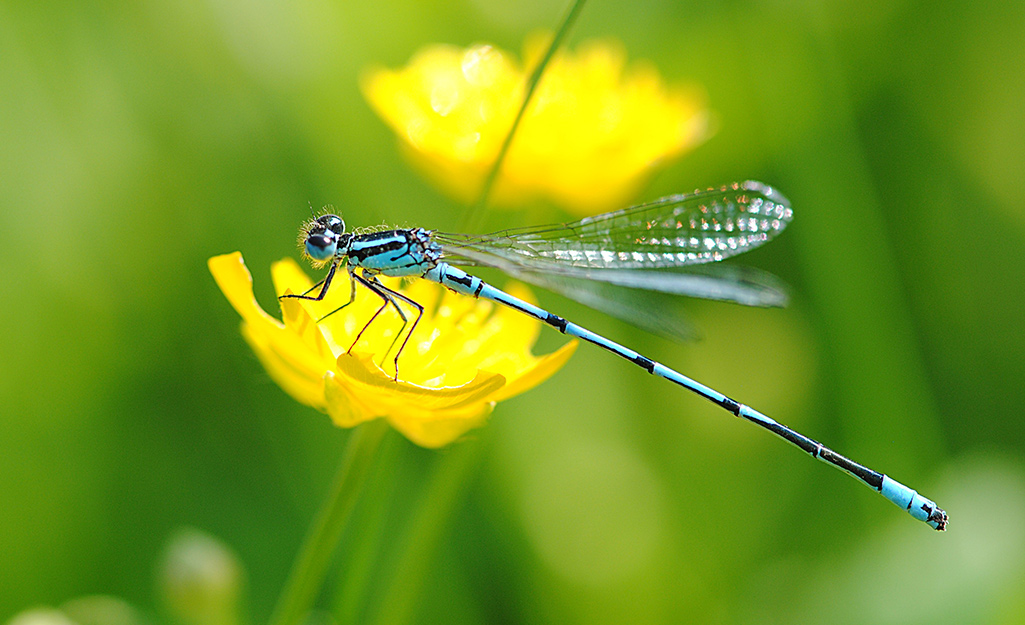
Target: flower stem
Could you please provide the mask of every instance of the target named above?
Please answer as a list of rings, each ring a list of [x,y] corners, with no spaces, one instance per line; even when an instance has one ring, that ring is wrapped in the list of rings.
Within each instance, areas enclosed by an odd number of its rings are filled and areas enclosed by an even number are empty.
[[[281,595],[270,620],[270,625],[299,625],[309,611],[320,589],[332,555],[367,476],[376,452],[387,429],[387,424],[382,418],[364,424],[352,432],[329,495],[314,520],[300,549]]]
[[[395,625],[411,622],[427,579],[439,544],[450,528],[451,517],[479,469],[486,444],[482,439],[453,447],[436,464],[427,487],[402,536],[396,538],[401,556],[385,589],[379,610],[373,622],[377,625]]]
[[[490,192],[497,178],[518,127],[530,102],[544,71],[585,5],[586,0],[574,0],[573,4],[555,33],[549,46],[541,60],[535,68],[528,80],[524,99],[482,186],[479,198],[476,205],[468,212],[461,229],[466,232],[473,232],[480,224]]]

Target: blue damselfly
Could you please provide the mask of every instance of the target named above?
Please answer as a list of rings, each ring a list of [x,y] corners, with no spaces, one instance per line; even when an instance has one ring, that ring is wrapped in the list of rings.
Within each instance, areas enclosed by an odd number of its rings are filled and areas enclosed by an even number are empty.
[[[304,294],[281,297],[322,301],[339,267],[345,267],[351,279],[350,304],[355,300],[357,283],[381,297],[382,305],[355,338],[354,345],[382,311],[392,305],[409,329],[394,355],[395,379],[399,378],[399,357],[423,312],[421,305],[380,282],[376,276],[419,277],[439,283],[458,293],[497,302],[535,318],[565,334],[596,345],[701,396],[733,414],[755,424],[854,477],[936,530],[945,530],[948,516],[935,503],[887,476],[859,464],[747,406],[615,342],[494,287],[454,265],[494,267],[514,277],[562,293],[575,300],[656,331],[675,336],[687,335],[688,329],[680,320],[664,314],[658,299],[662,294],[691,296],[763,306],[782,305],[786,298],[778,283],[766,274],[717,262],[763,244],[784,229],[793,216],[788,201],[772,187],[751,181],[690,194],[670,196],[653,202],[561,225],[516,229],[480,236],[445,234],[420,228],[387,230],[359,234],[346,232],[344,221],[336,215],[321,215],[306,225],[303,233],[305,252],[316,263],[330,265],[325,278]],[[417,312],[411,323],[399,303],[403,302]]]

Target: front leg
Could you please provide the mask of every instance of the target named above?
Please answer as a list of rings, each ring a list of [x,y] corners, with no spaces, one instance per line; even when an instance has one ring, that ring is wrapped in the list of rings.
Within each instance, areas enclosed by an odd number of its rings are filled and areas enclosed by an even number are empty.
[[[294,294],[279,295],[279,299],[300,299],[310,301],[322,301],[325,296],[335,274],[338,264],[334,262],[325,278],[300,295]],[[318,323],[353,303],[356,296],[356,282],[352,278],[352,271],[349,267],[350,279],[350,298],[348,302],[317,319]],[[321,287],[320,292],[315,296],[307,295],[319,286]]]
[[[330,312],[318,319],[318,323],[348,306],[354,302],[356,297],[356,281],[353,279],[354,275],[351,266],[349,270],[350,286],[350,298],[348,302]]]
[[[339,263],[336,261],[331,265],[328,273],[324,279],[313,286],[302,294],[288,294],[282,295],[277,299],[301,299],[311,301],[321,301],[325,296],[329,288],[334,276]],[[308,296],[309,293],[319,286],[321,286],[320,292],[315,296]]]

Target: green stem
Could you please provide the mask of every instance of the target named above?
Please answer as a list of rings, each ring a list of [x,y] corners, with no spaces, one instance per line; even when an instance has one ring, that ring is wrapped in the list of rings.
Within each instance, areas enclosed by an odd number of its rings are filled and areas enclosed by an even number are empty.
[[[270,625],[299,625],[308,613],[320,589],[334,550],[357,499],[387,428],[386,422],[381,418],[362,425],[351,434],[329,496],[315,518],[301,547],[270,621]]]
[[[369,489],[360,506],[354,513],[347,534],[358,534],[352,544],[348,546],[340,564],[345,574],[339,576],[336,594],[332,597],[331,612],[337,624],[364,623],[369,599],[377,589],[379,564],[386,547],[393,541],[388,523],[389,516],[395,503],[394,498],[402,455],[412,444],[398,436],[391,436],[386,438],[378,454],[380,470],[376,470],[365,487]]]
[[[464,443],[449,450],[435,466],[429,483],[402,537],[396,540],[402,555],[387,586],[374,622],[378,625],[399,625],[411,622],[438,546],[448,528],[453,511],[460,502],[466,489],[479,469],[480,463],[486,443],[481,440]]]
[[[574,0],[573,4],[557,30],[545,54],[538,65],[534,69],[528,81],[524,99],[496,157],[484,181],[478,201],[468,214],[468,218],[463,222],[462,231],[473,232],[480,226],[488,198],[492,189],[519,125],[531,100],[544,71],[585,5],[586,0]]]

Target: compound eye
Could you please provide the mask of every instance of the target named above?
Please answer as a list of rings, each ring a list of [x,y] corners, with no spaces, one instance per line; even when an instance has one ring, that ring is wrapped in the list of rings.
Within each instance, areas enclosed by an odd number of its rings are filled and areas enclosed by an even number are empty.
[[[318,224],[322,225],[326,229],[338,235],[345,233],[345,225],[343,220],[336,215],[329,214],[321,216],[317,220]]]
[[[321,262],[330,260],[335,254],[337,250],[337,235],[310,233],[305,240],[305,251],[314,261]]]

